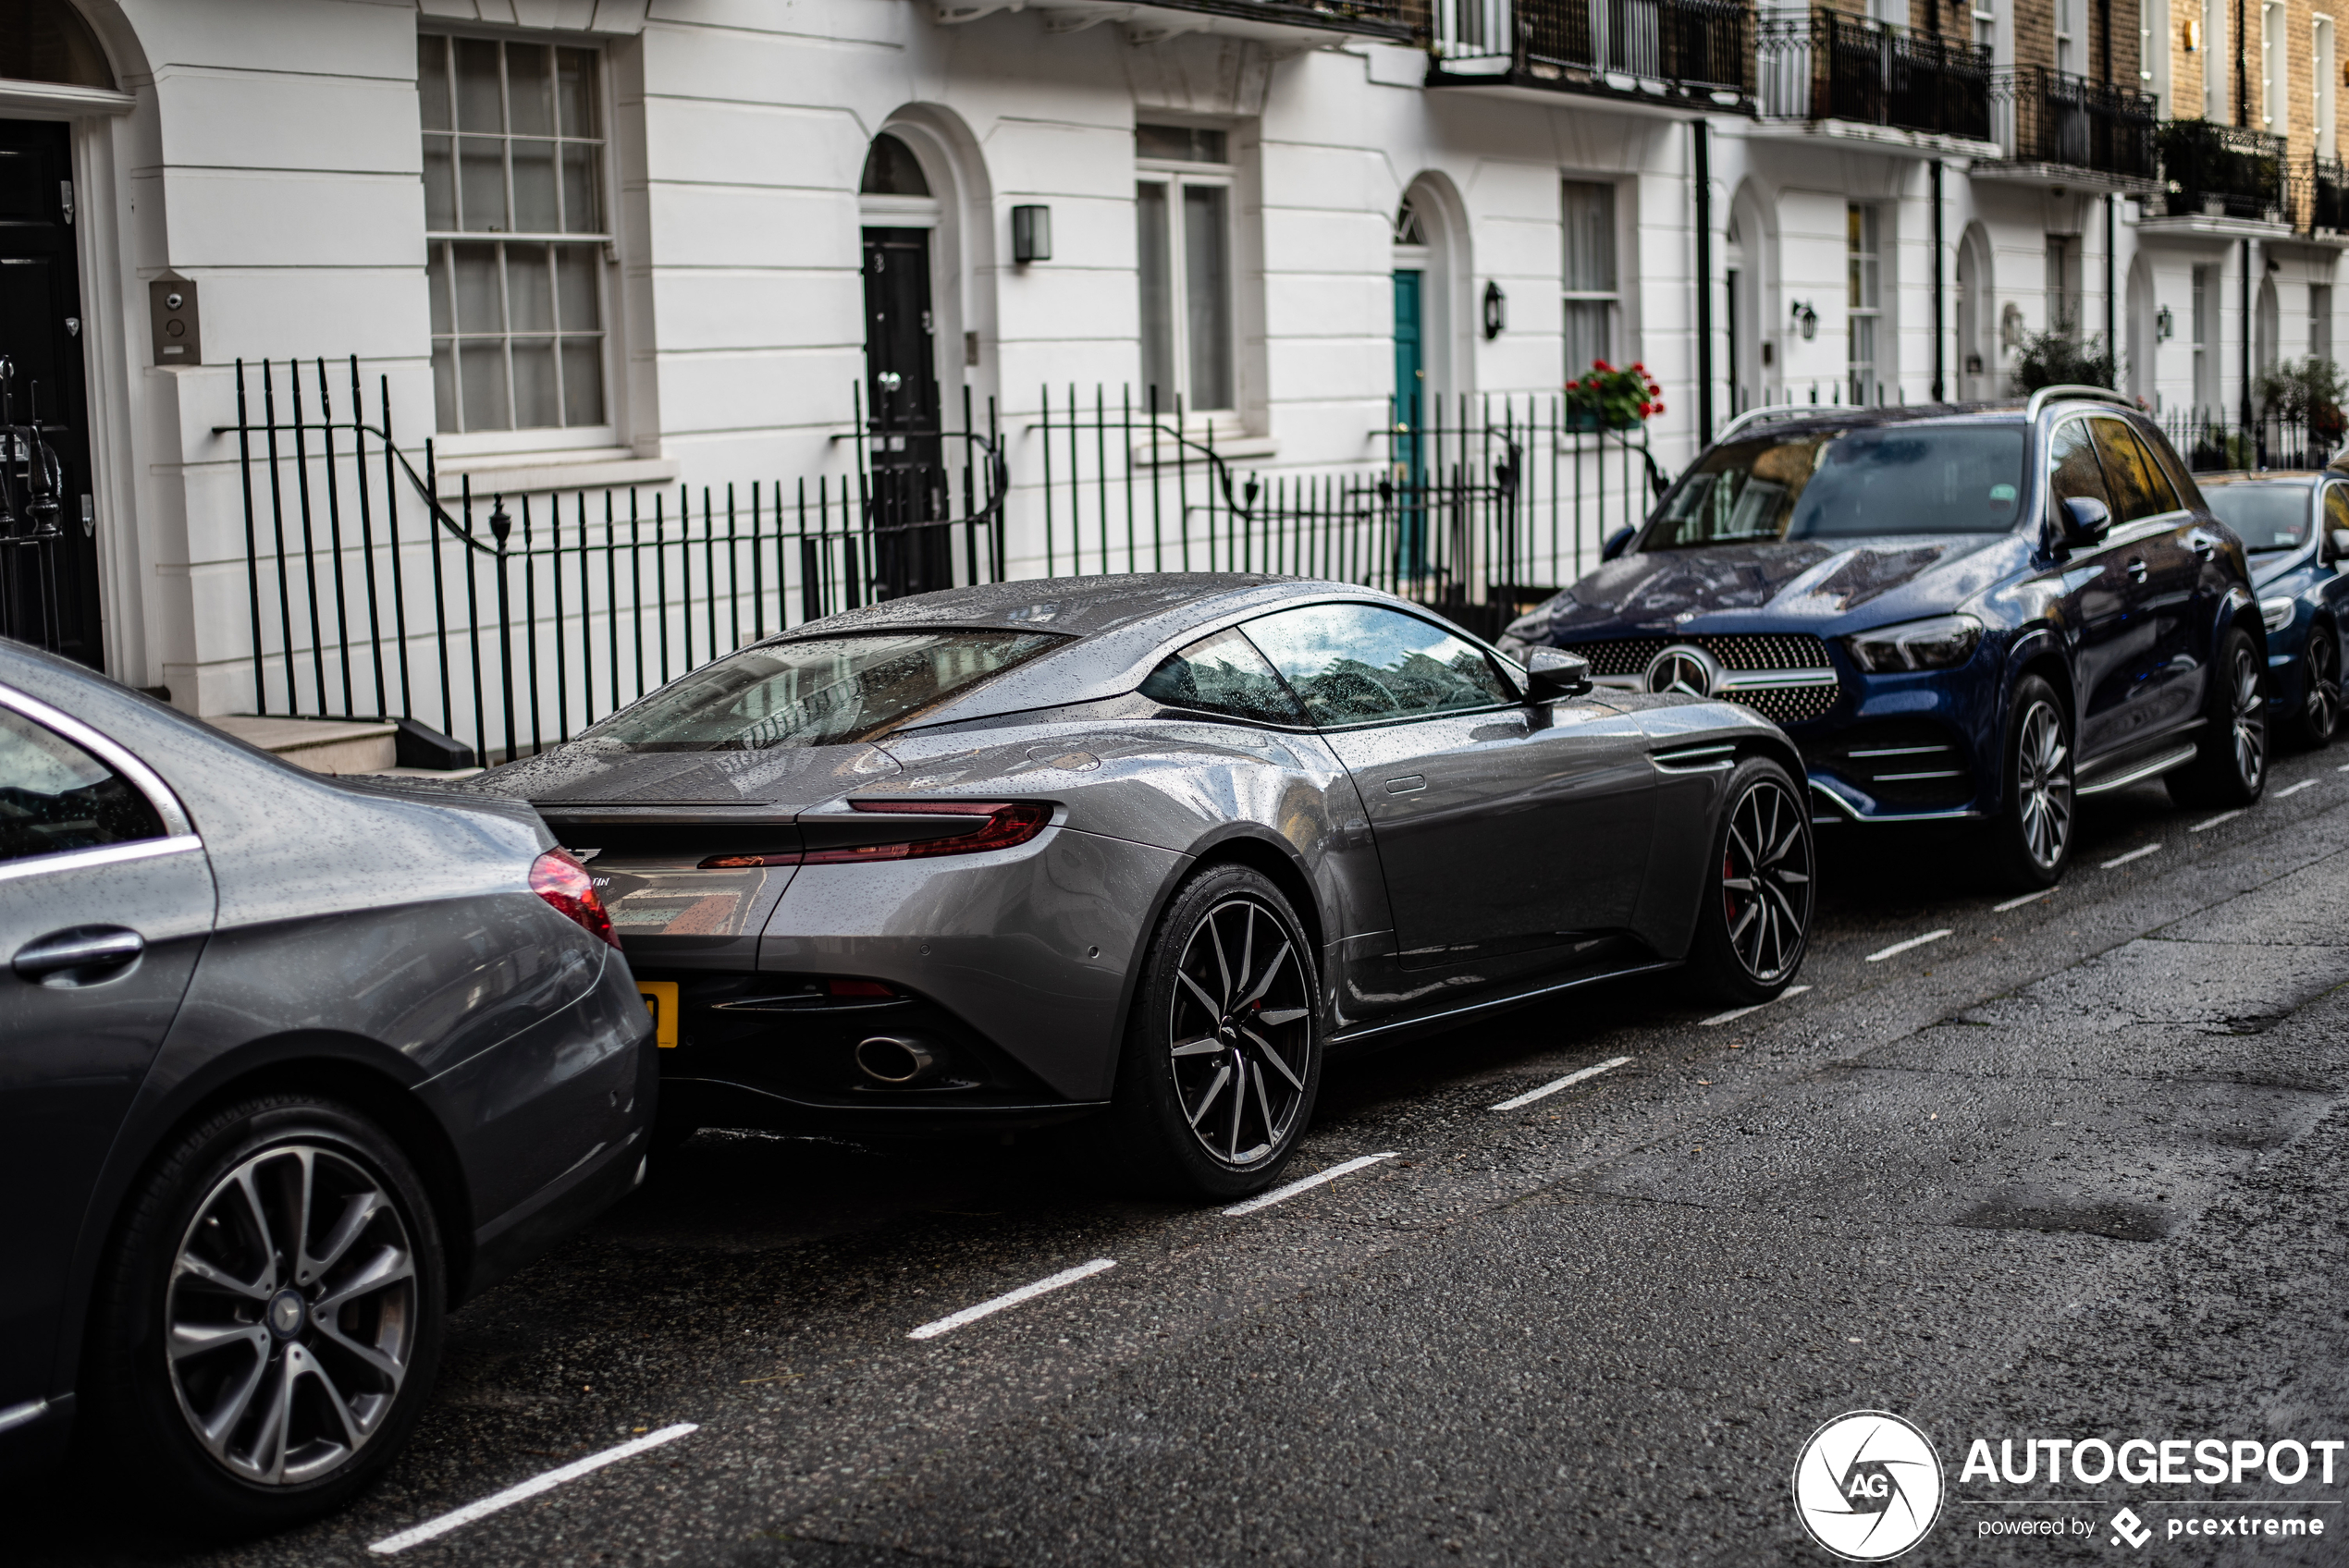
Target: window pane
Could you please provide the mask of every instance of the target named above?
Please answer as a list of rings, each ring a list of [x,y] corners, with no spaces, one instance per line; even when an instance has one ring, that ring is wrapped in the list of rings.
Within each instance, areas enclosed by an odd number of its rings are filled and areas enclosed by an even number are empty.
[[[480,40],[455,40],[456,81],[459,129],[496,133],[504,129],[499,74],[499,44]]]
[[[2155,472],[2128,426],[2118,419],[2099,418],[2089,421],[2113,503],[2114,521],[2128,522],[2172,510],[2166,481]]]
[[[418,75],[422,124],[426,130],[452,129],[452,114],[448,76],[448,39],[424,34],[418,41]]]
[[[2092,498],[2111,507],[2110,497],[2095,450],[2086,419],[2073,419],[2060,424],[2049,444],[2050,502],[2077,497]]]
[[[143,796],[114,772],[81,749],[10,711],[0,708],[0,859],[7,861],[163,837],[162,823]]]
[[[1372,606],[1331,604],[1284,612],[1248,623],[1246,632],[1301,698],[1313,721],[1324,727],[1498,704],[1515,700],[1486,657],[1470,643],[1415,617]]]
[[[602,340],[595,337],[573,337],[562,340],[561,358],[565,404],[565,423],[574,427],[604,424]]]
[[[1140,158],[1167,161],[1222,164],[1227,161],[1227,140],[1224,131],[1192,127],[1138,124],[1136,129],[1136,155]]]
[[[555,346],[550,338],[515,338],[510,346],[516,428],[552,428],[562,424]]]
[[[431,330],[437,336],[446,336],[454,330],[451,299],[453,280],[448,245],[437,243],[429,248],[428,288],[430,305]]]
[[[1570,291],[1611,292],[1617,288],[1615,230],[1615,188],[1605,184],[1569,181],[1564,183],[1565,253],[1564,287]]]
[[[593,247],[572,244],[555,247],[558,324],[564,332],[592,331],[600,327],[597,277],[599,260]]]
[[[451,137],[428,134],[424,138],[423,166],[426,205],[426,228],[429,233],[458,229]]]
[[[554,134],[555,121],[549,69],[549,50],[539,46],[510,44],[507,45],[508,101],[511,132],[519,135],[539,136]]]
[[[589,145],[563,143],[561,166],[563,217],[561,231],[572,233],[595,233],[602,231],[596,172],[596,148]]]
[[[498,247],[493,244],[461,243],[450,246],[454,253],[455,296],[458,330],[468,333],[492,333],[505,330],[502,291],[498,276]]]
[[[560,133],[567,137],[594,138],[599,134],[593,93],[594,56],[590,51],[576,49],[557,50],[556,94],[560,111]]]
[[[1173,378],[1174,366],[1167,186],[1158,183],[1144,183],[1137,187],[1138,231],[1141,334],[1141,369],[1145,406],[1172,410],[1177,390]]]
[[[2017,426],[1915,424],[1801,436],[1735,440],[1709,448],[1669,491],[1639,544],[1642,551],[1701,547],[1720,543],[1880,534],[2004,532],[2013,525],[2024,463],[2024,433]]]
[[[1189,403],[1196,409],[1230,409],[1235,405],[1227,220],[1229,190],[1220,186],[1186,186],[1183,191],[1186,327],[1189,352]]]
[[[1142,694],[1168,705],[1217,713],[1252,721],[1294,725],[1307,722],[1295,698],[1256,648],[1238,631],[1228,631],[1211,635],[1168,656],[1138,689]]]
[[[437,429],[442,432],[458,432],[463,429],[461,413],[458,408],[454,345],[444,339],[436,341],[432,355]]]
[[[2271,482],[2251,481],[2212,484],[2204,493],[2210,511],[2241,537],[2247,551],[2262,553],[2297,549],[2307,541],[2311,509],[2310,484],[2306,480]],[[2342,494],[2340,485],[2329,486],[2325,499],[2329,520],[2340,510],[2335,498]]]
[[[561,227],[557,190],[556,142],[517,139],[510,143],[512,163],[514,211],[513,230],[525,233],[558,232]]]
[[[465,429],[469,431],[503,430],[511,428],[502,338],[460,343],[460,363]]]
[[[1566,366],[1569,379],[1579,378],[1599,361],[1614,361],[1611,336],[1612,301],[1578,300],[1565,301],[1564,319]]]
[[[555,327],[553,287],[547,245],[513,244],[505,248],[509,325],[516,332],[547,332]]]
[[[502,140],[467,136],[459,141],[463,230],[477,232],[497,232],[508,229]]]

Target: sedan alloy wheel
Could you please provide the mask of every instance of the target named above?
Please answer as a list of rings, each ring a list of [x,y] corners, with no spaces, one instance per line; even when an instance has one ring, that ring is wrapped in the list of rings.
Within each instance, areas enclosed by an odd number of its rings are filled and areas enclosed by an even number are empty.
[[[2237,642],[2232,649],[2228,668],[2232,702],[2231,740],[2237,776],[2244,790],[2256,793],[2264,781],[2267,733],[2264,708],[2264,687],[2258,655],[2246,638]]]
[[[2297,723],[2298,740],[2310,746],[2323,746],[2331,741],[2340,722],[2342,698],[2340,655],[2335,633],[2330,627],[2320,623],[2310,628],[2304,669],[2305,695]]]
[[[1764,778],[1749,786],[1731,810],[1722,856],[1720,889],[1730,949],[1753,984],[1768,986],[1787,979],[1800,962],[1811,912],[1814,867],[1806,815],[1793,795],[1775,779]]]
[[[415,1256],[407,1226],[385,1188],[348,1156],[319,1145],[298,1143],[269,1148],[244,1160],[215,1183],[180,1241],[166,1292],[165,1345],[173,1391],[198,1443],[218,1463],[249,1483],[286,1487],[320,1479],[348,1464],[380,1428],[408,1376],[419,1318]]]
[[[1278,916],[1245,893],[1219,901],[1199,917],[1182,951],[1169,1018],[1170,1060],[1178,1103],[1194,1136],[1212,1159],[1237,1170],[1260,1163],[1285,1146],[1306,1098],[1312,1019],[1306,971]]]

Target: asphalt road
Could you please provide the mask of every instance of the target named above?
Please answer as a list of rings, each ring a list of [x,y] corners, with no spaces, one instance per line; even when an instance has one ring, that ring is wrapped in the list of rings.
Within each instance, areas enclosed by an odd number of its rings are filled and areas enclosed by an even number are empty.
[[[1862,1407],[1900,1412],[1939,1444],[1952,1501],[1910,1562],[2330,1561],[2349,1531],[2349,1462],[2332,1487],[2065,1488],[2078,1507],[2012,1507],[2047,1490],[1958,1479],[1971,1436],[2349,1438],[2349,1224],[2336,1197],[2349,1125],[2349,749],[2281,757],[2266,802],[2216,825],[2149,789],[2087,803],[2079,868],[2054,895],[2015,907],[1968,882],[1963,847],[1847,833],[1828,849],[1824,913],[1801,994],[1728,1023],[1672,977],[1620,985],[1333,1070],[1295,1175],[1392,1156],[1248,1215],[1103,1196],[1035,1143],[897,1148],[706,1133],[594,1231],[457,1316],[437,1403],[389,1480],[341,1516],[276,1540],[203,1552],[123,1521],[124,1475],[11,1509],[10,1562],[776,1564],[1822,1562],[1788,1500],[1794,1456],[1822,1420]],[[1986,1519],[2109,1515],[2125,1500],[2151,1525],[2221,1513],[2183,1499],[2288,1497],[2336,1526],[2322,1541],[2056,1538],[1983,1537]],[[683,1422],[698,1429],[386,1558],[369,1545],[552,1469]],[[1094,1259],[1115,1267],[930,1339],[919,1326]],[[1510,1111],[1494,1104],[1617,1057],[1629,1062]]]

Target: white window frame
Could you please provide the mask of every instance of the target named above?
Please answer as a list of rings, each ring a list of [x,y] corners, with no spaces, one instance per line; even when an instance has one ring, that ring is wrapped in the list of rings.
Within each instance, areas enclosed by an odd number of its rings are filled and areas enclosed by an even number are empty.
[[[1194,419],[1224,424],[1237,421],[1243,398],[1239,167],[1230,160],[1236,128],[1218,125],[1199,128],[1219,131],[1225,137],[1226,163],[1213,163],[1135,157],[1135,185],[1163,184],[1166,188],[1167,228],[1165,264],[1169,293],[1169,370],[1186,424]],[[1208,186],[1225,191],[1225,318],[1230,337],[1227,347],[1231,396],[1229,402],[1200,406],[1192,402],[1190,337],[1183,190]],[[1148,386],[1138,388],[1138,406],[1147,408]],[[1182,122],[1152,119],[1143,123],[1174,125]],[[1139,300],[1140,273],[1138,249],[1137,296]],[[1161,411],[1171,418],[1172,408]],[[1138,246],[1138,188],[1137,235]]]
[[[2051,16],[2055,68],[2063,75],[2076,77],[2084,74],[2077,68],[2075,9],[2082,0],[2054,0]]]
[[[1885,349],[1889,346],[1884,300],[1884,214],[1876,203],[1852,202],[1847,204],[1846,252],[1847,267],[1847,394],[1855,406],[1872,406],[1878,402],[1885,384]],[[1863,325],[1867,326],[1868,352],[1864,360],[1860,353]],[[1859,218],[1860,236],[1854,239],[1851,218]]]
[[[2218,399],[2215,331],[2218,301],[2213,296],[2220,280],[2215,267],[2208,263],[2195,263],[2190,270],[2189,333],[2192,360],[2193,401],[2198,414],[2215,408]]]
[[[594,176],[600,227],[591,232],[549,233],[426,228],[426,288],[440,287],[442,247],[458,243],[498,245],[502,287],[506,244],[564,244],[591,250],[595,257],[604,421],[591,425],[534,426],[492,430],[435,431],[435,447],[450,459],[545,453],[566,458],[625,456],[621,413],[625,386],[618,266],[620,206],[614,157],[620,127],[611,50],[600,40],[565,33],[521,35],[429,25],[418,30],[419,38],[447,39],[451,73],[452,137],[473,134],[454,130],[454,50],[459,41],[579,51],[594,55],[596,80],[591,90],[598,130]],[[537,335],[515,332],[510,323],[502,336],[509,339]],[[453,195],[461,224],[461,185]],[[513,395],[510,368],[508,376],[509,399]],[[498,134],[510,141],[509,129]],[[462,178],[452,166],[452,180]]]
[[[2332,16],[2319,13],[2312,17],[2312,111],[2316,155],[2329,159],[2337,157],[2336,97],[2339,67],[2336,29]]]
[[[1623,226],[1624,189],[1617,181],[1568,177],[1560,182],[1560,259],[1561,339],[1568,305],[1596,303],[1605,306],[1606,349],[1602,356],[1619,369],[1640,356],[1628,351],[1625,343]],[[1568,249],[1571,242],[1567,230],[1567,189],[1574,185],[1609,190],[1607,252],[1615,283],[1611,288],[1577,288],[1566,287]],[[1590,363],[1566,363],[1567,379],[1578,379],[1591,372]]]
[[[2282,57],[2285,8],[2281,0],[2263,0],[2259,10],[2260,38],[2260,95],[2258,123],[2261,129],[2272,134],[2284,134],[2278,119],[2288,116],[2288,103],[2282,74],[2284,64]]]

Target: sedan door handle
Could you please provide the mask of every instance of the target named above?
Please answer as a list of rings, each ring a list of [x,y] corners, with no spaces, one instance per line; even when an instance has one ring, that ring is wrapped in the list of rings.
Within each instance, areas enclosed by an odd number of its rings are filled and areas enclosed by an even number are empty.
[[[2127,561],[2125,570],[2133,582],[2141,584],[2146,582],[2147,575],[2147,566],[2142,558],[2132,558]]]
[[[12,962],[13,972],[25,980],[68,987],[97,983],[109,978],[142,955],[145,941],[136,931],[116,926],[91,925],[69,928],[36,939],[18,949]]]
[[[1386,782],[1386,788],[1389,793],[1404,793],[1423,790],[1426,787],[1424,776],[1413,775],[1389,778]]]

